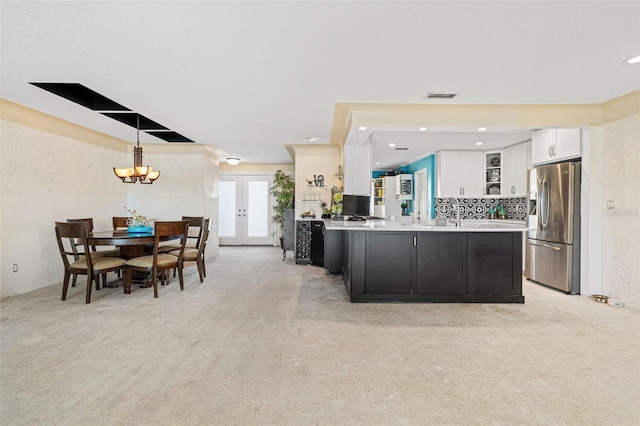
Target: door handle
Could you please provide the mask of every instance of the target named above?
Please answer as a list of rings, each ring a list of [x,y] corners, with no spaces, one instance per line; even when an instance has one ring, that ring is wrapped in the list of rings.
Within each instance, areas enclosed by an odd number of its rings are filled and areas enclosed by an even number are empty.
[[[551,249],[557,251],[561,251],[561,249],[557,247],[552,246],[548,244],[540,243],[536,243],[530,242],[530,245],[537,246],[538,246]]]

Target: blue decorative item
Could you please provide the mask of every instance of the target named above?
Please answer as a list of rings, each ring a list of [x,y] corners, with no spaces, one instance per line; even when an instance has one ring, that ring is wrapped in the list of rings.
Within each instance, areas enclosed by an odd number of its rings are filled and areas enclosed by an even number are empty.
[[[141,226],[137,227],[129,227],[128,229],[128,233],[152,233],[153,231],[153,227],[145,226]]]

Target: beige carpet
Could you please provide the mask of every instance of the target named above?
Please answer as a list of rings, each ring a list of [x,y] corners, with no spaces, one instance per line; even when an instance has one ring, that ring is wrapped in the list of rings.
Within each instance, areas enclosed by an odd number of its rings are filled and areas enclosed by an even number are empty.
[[[593,302],[585,297],[567,295],[524,281],[525,305],[469,304],[348,304],[341,278],[326,276],[322,268],[282,262],[280,249],[260,247],[222,247],[220,256],[208,261],[208,278],[200,284],[195,267],[188,269],[185,292],[180,292],[176,279],[154,299],[152,289],[133,288],[132,295],[124,295],[121,288],[95,291],[91,305],[84,304],[84,285],[71,289],[67,302],[60,301],[61,283],[1,301],[0,423],[4,425],[111,425],[265,425],[448,425],[469,424],[528,425],[639,425],[640,417],[640,312]]]

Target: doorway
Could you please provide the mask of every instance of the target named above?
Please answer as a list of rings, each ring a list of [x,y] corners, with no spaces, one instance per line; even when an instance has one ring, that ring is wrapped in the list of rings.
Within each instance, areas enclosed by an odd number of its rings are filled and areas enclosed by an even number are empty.
[[[425,224],[432,218],[431,209],[431,201],[432,197],[431,192],[431,184],[429,181],[430,174],[427,173],[427,169],[422,169],[414,172],[415,190],[414,211],[415,219],[420,224]]]
[[[219,245],[273,245],[273,239],[271,234],[270,207],[270,194],[269,190],[271,181],[270,176],[221,176],[219,186]]]

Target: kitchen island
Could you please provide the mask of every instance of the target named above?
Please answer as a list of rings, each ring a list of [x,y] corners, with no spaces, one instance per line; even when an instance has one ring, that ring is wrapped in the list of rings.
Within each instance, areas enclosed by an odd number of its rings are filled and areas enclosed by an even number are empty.
[[[343,274],[346,288],[351,302],[465,302],[488,303],[524,303],[522,292],[522,239],[527,227],[517,222],[465,221],[459,226],[438,226],[390,223],[383,221],[370,221],[354,222],[325,220],[325,268],[332,274]]]

